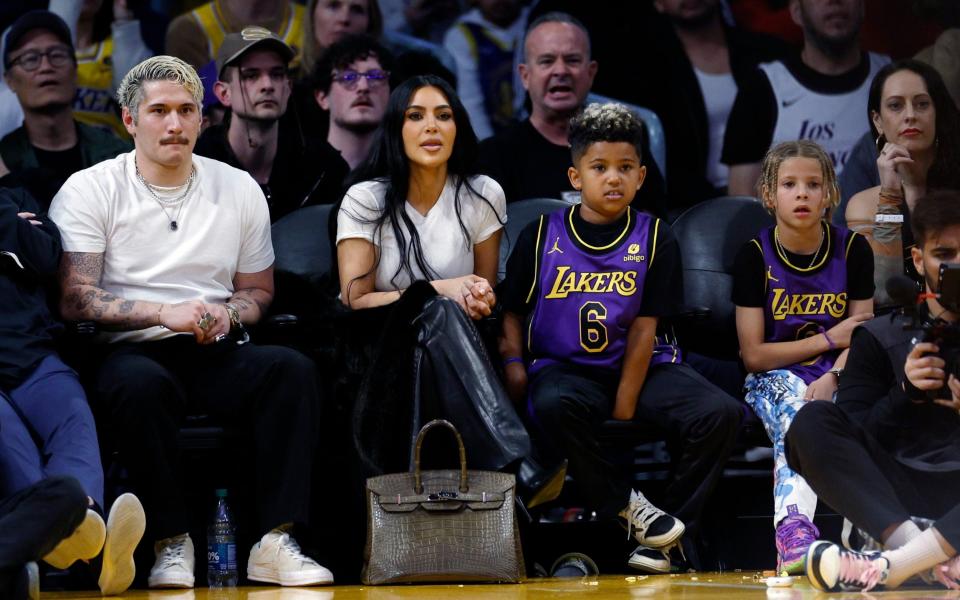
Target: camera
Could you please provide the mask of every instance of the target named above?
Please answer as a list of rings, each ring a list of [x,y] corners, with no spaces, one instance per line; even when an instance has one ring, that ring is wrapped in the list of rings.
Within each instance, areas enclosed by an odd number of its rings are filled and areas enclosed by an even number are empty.
[[[911,319],[904,329],[917,331],[918,335],[913,339],[913,344],[924,342],[935,343],[939,348],[939,355],[944,361],[945,382],[941,389],[928,391],[925,395],[927,399],[951,398],[951,393],[945,381],[951,373],[960,380],[960,322],[949,322],[936,315],[932,315],[924,311],[919,311],[918,307],[930,294],[916,294],[916,283],[905,276],[896,276],[887,282],[887,291],[891,298],[903,306],[903,313]],[[960,264],[941,263],[938,276],[937,292],[933,295],[944,309],[960,316]]]

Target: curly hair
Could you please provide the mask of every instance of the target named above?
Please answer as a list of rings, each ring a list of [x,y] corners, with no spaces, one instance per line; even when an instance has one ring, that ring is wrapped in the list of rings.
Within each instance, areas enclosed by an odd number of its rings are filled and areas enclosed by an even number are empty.
[[[776,193],[779,169],[783,162],[791,158],[808,158],[816,160],[820,166],[823,177],[823,186],[830,213],[837,207],[840,201],[840,193],[836,175],[831,157],[818,144],[809,140],[797,140],[779,143],[768,151],[763,160],[761,170],[761,175],[757,185],[759,196],[770,213],[774,214],[773,203]]]
[[[188,91],[196,102],[198,107],[202,106],[204,91],[203,85],[195,69],[181,59],[172,56],[158,55],[145,60],[135,66],[126,74],[117,90],[117,99],[120,106],[126,108],[136,124],[138,119],[138,108],[144,97],[143,87],[145,83],[153,81],[169,81],[182,86]]]
[[[602,142],[624,142],[632,144],[637,152],[638,159],[642,161],[642,145],[644,137],[644,127],[642,122],[632,111],[622,104],[614,103],[599,104],[594,103],[587,106],[578,114],[571,119],[568,137],[574,164],[584,155],[591,144]]]

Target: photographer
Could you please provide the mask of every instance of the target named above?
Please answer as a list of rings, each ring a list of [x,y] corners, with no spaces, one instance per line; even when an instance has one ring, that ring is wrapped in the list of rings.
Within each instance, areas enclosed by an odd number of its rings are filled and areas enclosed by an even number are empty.
[[[947,371],[956,372],[957,366],[946,367],[941,355],[956,355],[951,349],[960,350],[960,298],[937,297],[941,284],[941,264],[960,268],[960,192],[937,192],[919,200],[911,218],[917,246],[912,249],[913,264],[925,280],[926,293],[913,318],[897,314],[873,319],[854,331],[847,364],[839,379],[837,403],[810,402],[798,413],[787,436],[788,465],[804,477],[820,498],[884,546],[882,554],[853,552],[828,542],[816,542],[807,553],[806,570],[812,584],[821,590],[893,588],[915,575],[932,575],[945,586],[960,590],[960,560],[956,556],[960,543],[960,381]],[[922,532],[909,516],[934,518],[933,526]],[[959,273],[947,271],[948,281]]]

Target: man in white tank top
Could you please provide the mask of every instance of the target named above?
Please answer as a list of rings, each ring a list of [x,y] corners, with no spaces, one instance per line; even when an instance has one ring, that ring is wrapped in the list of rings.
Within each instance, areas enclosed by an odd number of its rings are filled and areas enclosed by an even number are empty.
[[[804,31],[804,46],[799,56],[763,64],[753,78],[741,85],[727,124],[722,159],[729,167],[729,193],[755,196],[762,158],[770,146],[781,141],[807,139],[817,142],[831,154],[837,173],[841,172],[852,147],[869,128],[866,109],[868,89],[875,73],[890,60],[886,57],[861,51],[859,34],[864,17],[864,0],[789,0],[790,15]]]

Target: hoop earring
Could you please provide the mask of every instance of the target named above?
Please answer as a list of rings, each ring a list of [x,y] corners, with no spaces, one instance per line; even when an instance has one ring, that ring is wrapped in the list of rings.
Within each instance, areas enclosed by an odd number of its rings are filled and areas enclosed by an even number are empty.
[[[884,134],[880,133],[877,137],[875,141],[875,145],[878,153],[882,152],[883,148],[886,144],[886,140]]]

